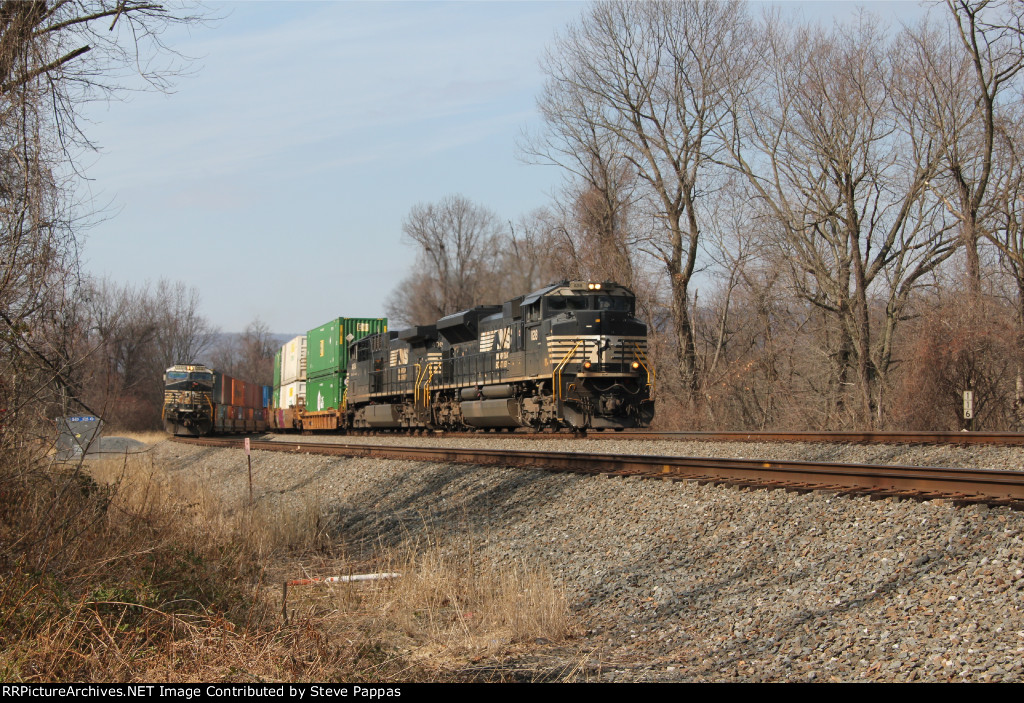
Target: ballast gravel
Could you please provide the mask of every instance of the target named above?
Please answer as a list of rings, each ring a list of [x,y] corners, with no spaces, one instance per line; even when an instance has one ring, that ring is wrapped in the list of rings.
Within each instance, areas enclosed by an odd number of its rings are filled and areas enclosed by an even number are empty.
[[[1021,681],[1024,674],[1024,513],[982,506],[959,508],[947,503],[795,493],[637,479],[613,479],[529,470],[253,451],[252,466],[256,499],[288,512],[316,503],[351,550],[393,545],[425,533],[462,541],[496,563],[543,564],[564,588],[585,633],[568,648],[538,644],[538,655],[505,665],[537,671],[549,666],[551,679],[571,669],[576,680],[625,681]],[[397,438],[386,442],[476,444],[494,448],[819,460],[1020,469],[1024,455],[1020,448],[741,443],[527,440],[497,435],[478,439]],[[174,476],[199,478],[230,500],[248,496],[247,469],[242,452],[163,442],[154,449],[154,460]],[[386,443],[379,438],[304,438],[300,441]]]

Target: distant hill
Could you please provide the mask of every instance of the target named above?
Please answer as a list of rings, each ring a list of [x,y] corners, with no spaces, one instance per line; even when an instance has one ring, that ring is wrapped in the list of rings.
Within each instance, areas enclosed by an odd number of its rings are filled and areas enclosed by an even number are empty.
[[[237,345],[243,337],[244,333],[238,332],[216,332],[212,337],[210,348],[214,349],[228,345]],[[268,339],[274,348],[279,348],[288,341],[304,333],[269,333]]]
[[[243,380],[269,385],[272,381],[274,355],[284,344],[298,335],[282,333],[267,333],[258,341],[244,333],[228,332],[218,332],[212,336],[208,349],[195,361],[215,370]]]

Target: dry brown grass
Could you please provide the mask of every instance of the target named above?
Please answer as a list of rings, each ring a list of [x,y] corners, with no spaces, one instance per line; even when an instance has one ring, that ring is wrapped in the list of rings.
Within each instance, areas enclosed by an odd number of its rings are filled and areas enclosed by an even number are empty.
[[[165,432],[161,431],[140,431],[136,432],[130,431],[105,431],[104,435],[123,437],[136,440],[148,445],[153,445],[168,439],[169,435]]]
[[[210,483],[201,477],[171,476],[153,463],[149,454],[90,462],[88,466],[90,475],[101,484],[115,487],[119,502],[128,509],[136,511],[150,511],[161,508],[169,511],[178,543],[197,550],[207,544],[230,545],[237,559],[259,564],[267,564],[270,560],[291,550],[301,552],[320,549],[328,538],[322,516],[324,508],[316,497],[310,496],[297,508],[279,512],[274,506],[260,503],[250,506],[245,496],[233,501],[225,499],[208,488]]]
[[[536,638],[559,640],[571,632],[566,602],[548,574],[521,564],[501,569],[470,553],[438,546],[377,555],[357,565],[338,557],[334,539],[324,528],[324,506],[312,498],[299,509],[284,511],[223,500],[200,480],[184,481],[161,470],[148,453],[101,461],[70,469],[22,465],[0,477],[3,505],[0,529],[0,681],[302,681],[452,680],[474,658],[497,655]],[[301,574],[300,564],[318,560],[317,576],[371,570],[400,571],[396,581],[293,588],[289,602],[293,617],[288,625],[281,620],[280,578],[268,574]]]
[[[482,649],[492,652],[510,643],[521,643],[535,638],[561,639],[571,633],[566,599],[547,571],[520,563],[503,568],[458,549],[452,550],[434,546],[423,552],[410,552],[388,564],[388,568],[404,574],[404,578],[385,584],[373,603],[389,629],[398,628],[420,647],[442,647],[449,652],[460,653]]]
[[[359,564],[333,564],[333,575],[361,572],[400,573],[398,578],[371,582],[319,583],[289,588],[287,605],[293,621],[316,622],[319,629],[337,639],[351,638],[355,632],[385,645],[393,655],[442,679],[484,657],[492,659],[520,651],[537,641],[561,641],[571,636],[575,629],[564,594],[547,571],[518,564],[500,567],[463,549],[435,545],[422,549],[409,548],[377,557]],[[322,564],[317,572],[328,575],[332,565]]]

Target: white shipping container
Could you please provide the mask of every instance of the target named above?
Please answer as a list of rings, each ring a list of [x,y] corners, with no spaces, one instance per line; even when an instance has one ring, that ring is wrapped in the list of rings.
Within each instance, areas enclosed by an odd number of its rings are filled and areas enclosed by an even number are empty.
[[[290,340],[281,348],[281,386],[300,381],[306,380],[306,367],[307,337],[303,335]]]
[[[306,382],[301,381],[283,385],[280,390],[280,408],[287,408],[294,407],[299,404],[305,405],[306,386]]]

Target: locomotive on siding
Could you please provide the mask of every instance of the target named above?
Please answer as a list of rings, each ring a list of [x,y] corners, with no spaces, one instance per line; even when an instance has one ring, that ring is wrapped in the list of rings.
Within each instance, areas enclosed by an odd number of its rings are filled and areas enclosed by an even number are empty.
[[[612,283],[564,281],[496,306],[480,306],[450,315],[431,325],[373,335],[352,344],[344,424],[355,429],[559,428],[613,430],[649,426],[654,414],[654,373],[646,355],[647,327],[635,316],[635,296],[628,288]]]
[[[263,410],[270,395],[259,385],[242,381],[199,364],[178,364],[167,369],[164,375],[164,399],[161,413],[165,429],[171,435],[200,436],[214,433],[263,431],[268,428]]]

